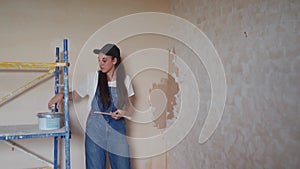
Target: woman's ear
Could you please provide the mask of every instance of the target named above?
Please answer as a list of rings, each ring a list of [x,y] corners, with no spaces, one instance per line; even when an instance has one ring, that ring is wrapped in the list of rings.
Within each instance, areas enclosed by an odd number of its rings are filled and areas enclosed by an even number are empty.
[[[119,60],[115,57],[113,60],[113,61],[114,66],[117,62]]]

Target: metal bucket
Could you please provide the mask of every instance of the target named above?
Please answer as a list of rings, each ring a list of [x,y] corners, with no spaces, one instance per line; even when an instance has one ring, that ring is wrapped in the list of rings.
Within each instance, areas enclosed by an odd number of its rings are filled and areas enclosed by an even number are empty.
[[[41,130],[51,130],[58,129],[62,127],[62,123],[61,125],[62,119],[61,121],[63,114],[61,113],[51,113],[47,112],[45,113],[39,113],[37,114],[38,118],[38,123],[40,131]]]

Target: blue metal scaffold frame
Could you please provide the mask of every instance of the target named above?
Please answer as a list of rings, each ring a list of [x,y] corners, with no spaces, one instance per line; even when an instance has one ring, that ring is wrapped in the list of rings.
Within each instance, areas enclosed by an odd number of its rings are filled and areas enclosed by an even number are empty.
[[[65,149],[65,168],[70,169],[70,131],[69,108],[69,76],[68,69],[69,65],[68,58],[68,40],[64,38],[63,45],[63,63],[60,62],[59,54],[60,54],[58,46],[56,49],[56,63],[54,63],[55,67],[55,94],[58,94],[60,87],[63,87],[64,99],[64,127],[60,129],[47,131],[43,131],[38,129],[38,125],[33,125],[1,126],[0,129],[0,140],[6,140],[10,145],[15,146],[14,142],[8,140],[24,139],[29,138],[37,138],[54,137],[54,152],[53,167],[54,169],[58,169],[58,139],[60,138],[64,139]],[[59,84],[61,72],[60,74],[60,67],[63,67],[63,85]],[[9,67],[13,67],[11,63],[5,62],[1,63],[0,62],[0,66],[2,66],[5,68]],[[32,67],[37,68],[35,64],[31,63],[27,65],[22,62],[22,66]],[[14,97],[9,95],[0,101],[3,103],[3,100],[9,97]],[[56,105],[55,107],[55,111],[58,111]],[[53,64],[47,64],[51,67]],[[12,63],[16,65],[16,62]],[[40,63],[36,65],[40,66]],[[25,89],[28,86],[24,86]]]

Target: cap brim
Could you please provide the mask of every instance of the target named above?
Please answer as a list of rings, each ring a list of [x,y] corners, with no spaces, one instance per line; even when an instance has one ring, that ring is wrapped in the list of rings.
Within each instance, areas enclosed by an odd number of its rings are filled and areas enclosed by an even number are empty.
[[[99,49],[94,49],[93,52],[94,54],[98,54],[102,51]]]

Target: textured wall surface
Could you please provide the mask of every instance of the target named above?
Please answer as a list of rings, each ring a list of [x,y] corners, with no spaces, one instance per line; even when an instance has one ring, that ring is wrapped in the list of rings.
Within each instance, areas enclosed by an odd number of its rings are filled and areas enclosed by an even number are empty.
[[[264,169],[295,169],[300,168],[300,106],[299,102],[300,90],[300,28],[300,1],[284,0],[267,1],[253,0],[248,1],[238,0],[172,0],[171,5],[171,12],[190,21],[202,30],[214,44],[224,65],[227,82],[227,101],[222,119],[215,133],[206,143],[201,145],[197,141],[210,104],[210,85],[207,73],[197,58],[181,45],[174,43],[178,55],[184,59],[190,66],[194,73],[198,73],[197,80],[200,85],[201,101],[200,106],[200,112],[193,128],[184,140],[168,153],[168,169],[175,169],[187,168],[192,169],[219,169],[223,168],[234,169]]]

